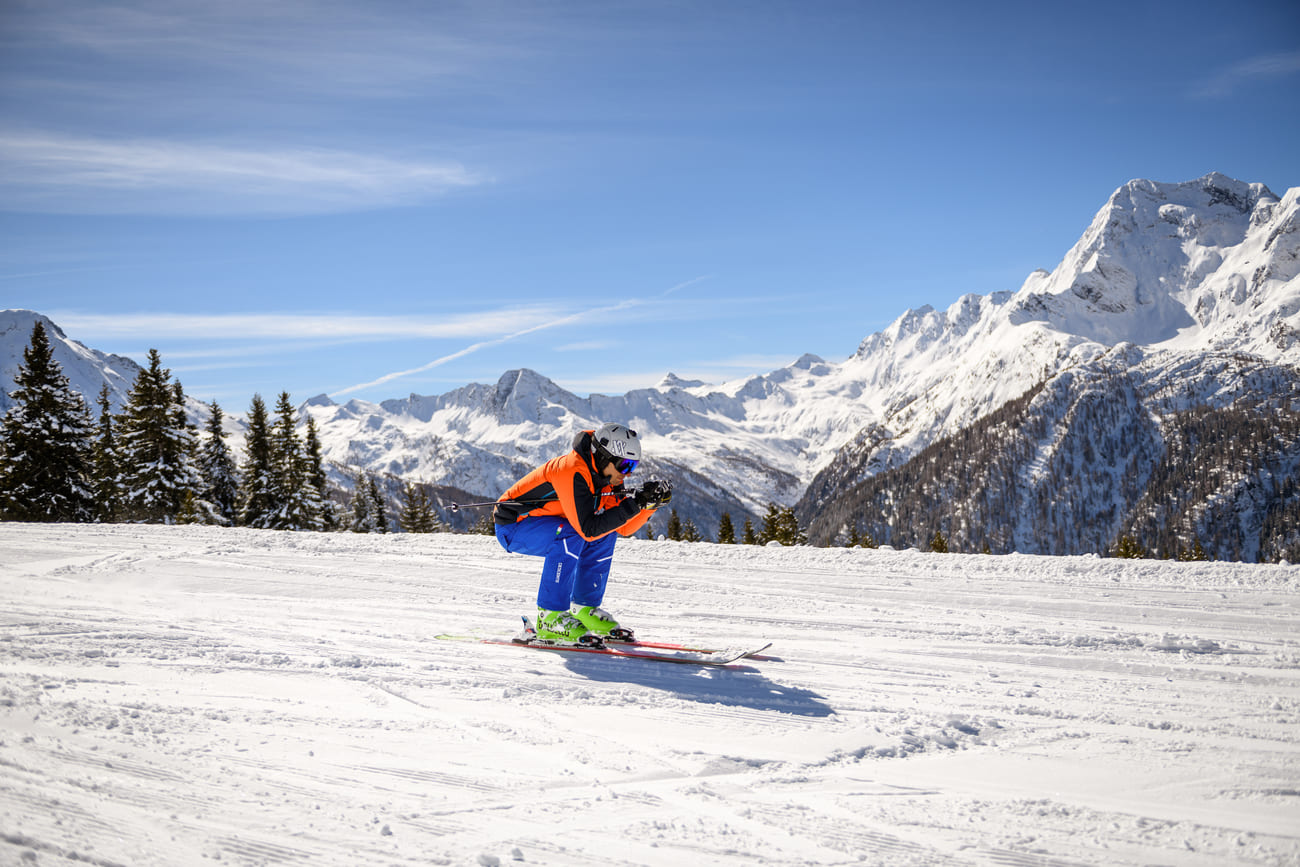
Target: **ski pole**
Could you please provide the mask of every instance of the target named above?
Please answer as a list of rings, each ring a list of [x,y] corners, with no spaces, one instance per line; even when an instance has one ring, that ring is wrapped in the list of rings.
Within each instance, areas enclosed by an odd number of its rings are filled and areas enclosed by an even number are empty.
[[[501,500],[477,503],[449,503],[452,512],[458,512],[462,509],[493,507],[499,504],[532,507],[543,505],[549,502],[553,502],[555,498],[548,498],[537,500]],[[618,496],[623,497],[632,496],[634,492],[626,491],[608,493],[603,496]]]
[[[478,508],[493,507],[498,504],[515,505],[539,505],[547,501],[528,501],[506,500],[499,500],[486,502],[461,504],[453,502],[449,504],[452,512],[457,512],[463,509],[471,509]]]

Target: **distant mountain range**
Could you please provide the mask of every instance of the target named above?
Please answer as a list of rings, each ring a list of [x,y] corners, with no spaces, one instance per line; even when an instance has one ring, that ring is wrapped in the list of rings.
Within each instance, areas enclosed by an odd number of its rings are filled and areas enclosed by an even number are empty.
[[[1103,550],[1121,533],[1143,533],[1165,549],[1200,541],[1219,555],[1254,559],[1290,542],[1263,543],[1259,535],[1285,514],[1299,456],[1288,431],[1300,385],[1300,187],[1279,198],[1263,186],[1212,174],[1183,184],[1132,181],[1116,191],[1054,271],[1034,271],[1018,291],[965,296],[943,312],[927,307],[908,311],[838,364],[810,354],[765,375],[714,385],[667,377],[656,386],[616,396],[577,397],[532,370],[507,371],[494,385],[474,384],[437,396],[339,404],[322,395],[302,405],[320,426],[322,445],[342,485],[359,469],[492,499],[532,465],[567,448],[573,430],[608,420],[624,421],[646,437],[647,471],[674,479],[674,506],[708,535],[726,510],[738,526],[770,503],[796,505],[815,542],[832,543],[859,532],[892,544],[923,544],[937,531],[962,550],[1068,553]],[[1185,440],[1191,422],[1253,426],[1271,456],[1242,464],[1192,499],[1152,492],[1153,479],[1176,477],[1205,456],[1203,437]],[[90,399],[105,380],[122,395],[136,368],[132,361],[88,350],[54,329],[56,357]],[[35,315],[28,311],[0,312],[0,386],[8,388]],[[1230,541],[1208,531],[1230,517],[1241,529]],[[1169,461],[1192,462],[1182,472]]]

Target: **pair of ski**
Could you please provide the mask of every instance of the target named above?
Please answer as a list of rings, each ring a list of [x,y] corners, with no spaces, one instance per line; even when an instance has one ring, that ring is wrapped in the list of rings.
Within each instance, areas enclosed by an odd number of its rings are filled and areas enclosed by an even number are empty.
[[[546,650],[563,653],[599,655],[659,662],[718,667],[732,664],[744,659],[763,660],[772,658],[761,656],[762,652],[770,647],[771,643],[755,648],[706,648],[674,643],[611,639],[602,639],[590,644],[575,645],[550,643],[538,638],[531,620],[525,616],[523,630],[512,638],[487,637],[479,638],[442,634],[435,637],[442,640],[475,641],[481,643],[530,649]]]

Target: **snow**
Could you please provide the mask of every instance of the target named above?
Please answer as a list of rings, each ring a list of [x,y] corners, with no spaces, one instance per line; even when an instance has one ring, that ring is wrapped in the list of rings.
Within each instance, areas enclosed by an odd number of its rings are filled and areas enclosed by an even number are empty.
[[[668,865],[837,864],[940,865],[1279,865],[1300,863],[1300,567],[799,548],[761,548],[631,540],[621,543],[606,605],[648,637],[731,645],[775,641],[772,659],[712,670],[434,639],[435,634],[508,634],[534,597],[538,560],[504,554],[492,538],[450,535],[367,536],[171,526],[9,525],[0,530],[0,864],[401,864]]]

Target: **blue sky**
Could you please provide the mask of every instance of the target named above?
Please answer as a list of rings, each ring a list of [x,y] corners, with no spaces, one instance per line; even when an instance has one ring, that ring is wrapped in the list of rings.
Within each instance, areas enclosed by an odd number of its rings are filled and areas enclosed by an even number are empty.
[[[902,3],[739,0],[400,2],[116,0],[11,0],[0,6],[0,306],[38,309],[89,346],[142,360],[153,346],[191,395],[242,412],[253,394],[378,399],[442,392],[528,366],[580,394],[653,386],[666,372],[716,382],[772,370],[808,351],[838,361],[911,306],[946,307],[962,295],[1017,288],[1032,269],[1054,267],[1115,188],[1136,177],[1175,183],[1217,171],[1282,192],[1300,182],[1300,11],[1293,2]]]

